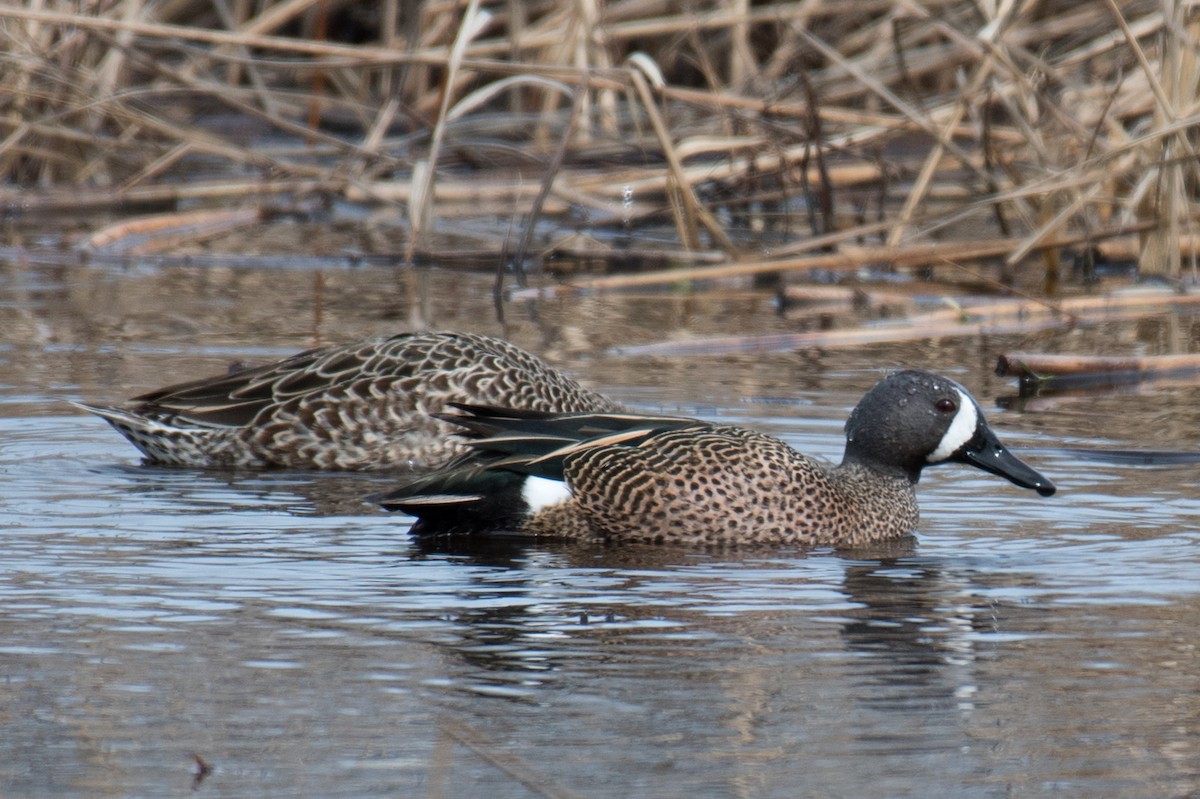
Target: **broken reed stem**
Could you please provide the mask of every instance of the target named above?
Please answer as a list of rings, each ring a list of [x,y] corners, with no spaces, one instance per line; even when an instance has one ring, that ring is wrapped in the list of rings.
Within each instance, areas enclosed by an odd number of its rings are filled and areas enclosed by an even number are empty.
[[[199,241],[260,222],[264,216],[257,207],[231,210],[200,211],[135,218],[105,228],[92,234],[79,245],[79,249],[91,252],[122,253],[137,255],[164,251],[179,243]]]
[[[438,722],[438,730],[526,788],[535,796],[547,799],[582,799],[581,795],[559,785],[549,776],[535,769],[523,759],[509,752],[503,747],[486,740],[474,728],[462,723],[445,718]]]
[[[1072,313],[1071,317],[1030,308],[1028,304],[1014,313],[991,315],[966,321],[944,321],[931,315],[912,318],[894,323],[855,327],[839,330],[747,336],[702,337],[681,341],[668,341],[617,348],[614,353],[625,356],[679,356],[837,348],[949,338],[1026,335],[1044,330],[1070,328],[1081,322],[1126,320],[1144,317],[1147,308],[1169,308],[1200,303],[1200,297],[1182,297],[1171,292],[1162,292],[1155,296],[1112,296],[1101,298],[1080,298],[1080,302],[1068,301],[1064,303]],[[1005,315],[1018,317],[1015,321],[1006,320]]]
[[[774,352],[842,348],[953,337],[1011,335],[1023,334],[1069,326],[1067,322],[1057,318],[1001,324],[963,324],[927,325],[920,328],[896,326],[864,327],[841,330],[740,337],[705,337],[680,341],[672,341],[616,348],[613,353],[624,356],[656,356],[673,357],[758,352]]]
[[[535,291],[542,295],[561,295],[579,292],[591,292],[676,283],[683,280],[711,280],[746,276],[779,271],[803,271],[807,270],[854,271],[870,265],[911,266],[933,265],[948,261],[965,261],[1002,256],[1021,245],[1023,239],[1009,239],[956,242],[935,242],[894,247],[842,245],[838,252],[760,261],[747,261],[719,266],[684,268],[634,274],[606,276],[576,281]],[[1128,233],[1128,228],[1092,231],[1087,234],[1062,235],[1042,244],[1047,247],[1060,247],[1101,241],[1107,238]],[[862,236],[864,227],[821,237],[808,242],[811,249]],[[866,230],[878,229],[881,225],[864,226]]]
[[[1145,375],[1191,371],[1200,371],[1200,354],[1185,354],[1150,356],[1092,356],[1013,352],[1000,355],[996,370],[998,375],[1037,379],[1053,376],[1074,376],[1110,373],[1141,374]]]

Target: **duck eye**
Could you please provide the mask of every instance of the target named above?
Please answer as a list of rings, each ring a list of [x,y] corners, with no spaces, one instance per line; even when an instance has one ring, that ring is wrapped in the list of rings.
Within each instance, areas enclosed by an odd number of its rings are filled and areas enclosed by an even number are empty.
[[[936,401],[935,406],[938,411],[944,413],[950,413],[958,410],[958,404],[949,398],[942,398]]]

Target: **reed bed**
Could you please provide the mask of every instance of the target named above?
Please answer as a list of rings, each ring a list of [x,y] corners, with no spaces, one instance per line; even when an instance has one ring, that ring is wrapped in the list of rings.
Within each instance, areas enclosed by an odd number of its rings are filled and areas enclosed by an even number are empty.
[[[631,248],[659,254],[649,262],[689,267],[688,276],[805,275],[813,269],[942,265],[948,261],[990,264],[1005,281],[1024,275],[1054,293],[1064,248],[1136,257],[1142,273],[1177,278],[1195,270],[1200,14],[1187,2],[983,2],[888,0],[637,2],[346,2],[342,0],[192,0],[71,2],[1,5],[0,202],[9,215],[146,208],[160,214],[154,223],[99,232],[87,245],[121,247],[124,230],[176,241],[260,220],[259,212],[319,197],[380,206],[404,231],[404,260],[452,250],[463,219],[493,218],[496,231],[521,231],[515,264],[579,250],[579,231],[604,231],[589,243],[590,263],[619,269]],[[514,237],[499,233],[470,244],[501,257]],[[239,210],[198,224],[197,210]],[[676,269],[660,269],[659,280],[679,279]]]

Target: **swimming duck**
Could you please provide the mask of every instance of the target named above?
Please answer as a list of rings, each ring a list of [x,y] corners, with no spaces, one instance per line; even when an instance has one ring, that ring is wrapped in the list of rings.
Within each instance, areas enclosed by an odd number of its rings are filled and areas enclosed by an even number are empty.
[[[467,451],[456,426],[436,417],[452,403],[471,403],[556,412],[620,412],[621,405],[585,387],[539,358],[501,339],[468,333],[432,332],[370,338],[346,345],[313,349],[271,364],[169,386],[116,405],[74,404],[108,421],[143,453],[149,463],[196,467],[423,471],[442,467]]]
[[[460,404],[453,419],[470,439],[474,457],[374,499],[385,507],[418,517],[413,534],[501,530],[580,539],[715,546],[770,544],[857,546],[904,535],[916,528],[919,511],[914,490],[924,467],[944,463],[966,463],[1049,497],[1057,490],[1051,481],[1010,453],[999,441],[974,398],[957,382],[932,372],[909,370],[888,375],[864,396],[846,422],[846,449],[841,465],[830,466],[801,454],[776,438],[741,427],[683,418],[650,417],[624,413],[544,413]]]

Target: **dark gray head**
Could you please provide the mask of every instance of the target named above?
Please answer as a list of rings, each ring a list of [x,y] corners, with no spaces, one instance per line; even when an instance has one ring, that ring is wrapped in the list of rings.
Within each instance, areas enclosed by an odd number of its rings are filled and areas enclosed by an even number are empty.
[[[861,463],[884,473],[907,476],[915,484],[925,466],[948,462],[965,463],[1003,477],[1021,487],[1033,489],[1043,496],[1052,495],[1056,489],[1052,482],[1010,453],[1000,442],[987,423],[977,402],[962,386],[946,377],[926,371],[908,370],[889,375],[867,393],[852,412],[845,426],[847,438],[845,461]]]

